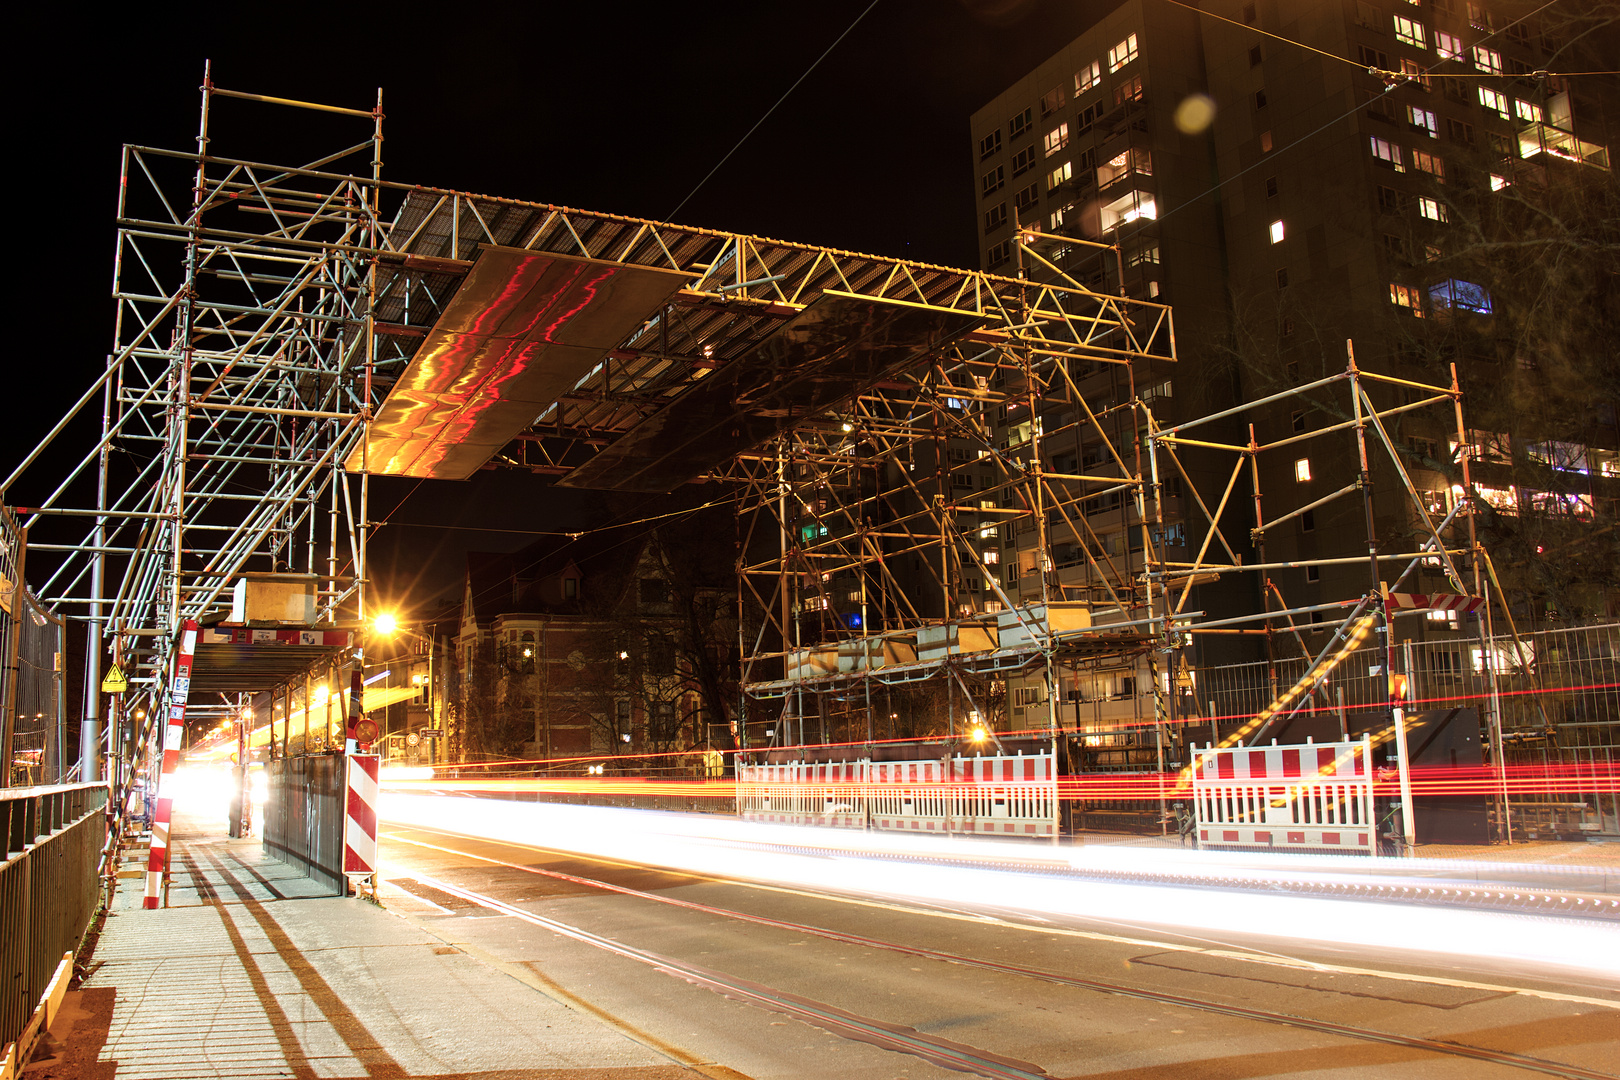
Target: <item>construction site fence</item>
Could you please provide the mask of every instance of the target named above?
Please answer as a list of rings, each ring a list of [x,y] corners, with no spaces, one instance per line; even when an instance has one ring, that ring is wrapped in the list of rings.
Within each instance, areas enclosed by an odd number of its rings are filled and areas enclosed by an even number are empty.
[[[334,755],[279,758],[265,764],[267,787],[261,819],[262,843],[267,855],[296,868],[337,895],[343,895],[348,887],[344,875],[344,830],[347,795],[344,755]]]
[[[1466,615],[1461,630],[1449,637],[1398,643],[1387,658],[1393,671],[1407,676],[1407,707],[1418,710],[1474,708],[1481,719],[1481,746],[1493,747],[1492,716],[1499,714],[1503,759],[1507,766],[1532,765],[1555,769],[1566,778],[1557,793],[1510,795],[1515,832],[1620,836],[1620,796],[1600,780],[1620,759],[1620,623],[1610,622],[1521,633],[1518,640],[1506,632],[1487,637],[1470,632]],[[1194,669],[1193,681],[1202,716],[1178,725],[1179,735],[1202,743],[1216,740],[1259,712],[1307,671],[1310,661],[1301,653],[1274,661]],[[1304,703],[1304,709],[1337,713],[1385,709],[1389,686],[1383,645],[1352,652]],[[1319,634],[1307,636],[1304,644],[1319,651],[1326,638]],[[1292,637],[1278,635],[1279,648]]]
[[[59,783],[70,766],[64,746],[63,660],[65,647],[64,622],[47,611],[23,582],[27,535],[7,508],[0,507],[0,659],[0,753],[4,753],[4,787]]]
[[[96,912],[100,896],[100,865],[107,838],[106,784],[81,784],[0,790],[0,826],[4,826],[5,859],[0,871],[0,1047],[17,1039],[65,952],[76,952]]]
[[[736,807],[741,818],[764,823],[898,831],[1050,838],[1057,832],[1057,775],[1053,753],[1018,754],[973,754],[903,761],[874,761],[866,758],[826,761],[742,762],[737,766]]]

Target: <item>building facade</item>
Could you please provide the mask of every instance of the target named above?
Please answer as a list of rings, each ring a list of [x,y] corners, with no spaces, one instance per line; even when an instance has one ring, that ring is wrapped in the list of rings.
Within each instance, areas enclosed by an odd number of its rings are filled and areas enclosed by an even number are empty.
[[[1602,280],[1615,266],[1609,146],[1618,100],[1612,76],[1560,76],[1615,36],[1594,4],[1592,15],[1527,15],[1530,5],[1388,0],[1302,4],[1214,2],[1201,14],[1157,0],[1128,0],[972,116],[971,130],[984,266],[1039,278],[1060,269],[1091,287],[1170,302],[1176,312],[1180,363],[1173,372],[1138,372],[1137,391],[1165,424],[1297,388],[1344,370],[1347,362],[1428,384],[1449,385],[1454,364],[1470,423],[1467,436],[1415,416],[1390,432],[1433,515],[1444,517],[1460,493],[1460,456],[1470,455],[1486,536],[1511,601],[1526,617],[1614,615],[1613,527],[1620,482],[1615,424],[1620,379],[1611,342],[1566,329],[1572,318],[1613,326],[1614,308]],[[1325,561],[1366,551],[1368,537],[1360,495],[1322,505],[1258,539],[1266,561],[1324,562],[1276,576],[1290,603],[1353,595],[1371,586],[1366,566]],[[1262,459],[1258,481],[1268,518],[1358,484],[1358,460],[1301,452]],[[1345,421],[1353,403],[1327,392],[1309,390],[1250,412],[1227,435],[1264,444]],[[1402,481],[1373,464],[1374,542],[1397,546],[1414,531]],[[1578,548],[1564,576],[1518,565],[1557,546]],[[1093,380],[1100,400],[1121,393],[1118,371]],[[1041,233],[1020,244],[1020,225]],[[1448,587],[1431,574],[1421,588]]]

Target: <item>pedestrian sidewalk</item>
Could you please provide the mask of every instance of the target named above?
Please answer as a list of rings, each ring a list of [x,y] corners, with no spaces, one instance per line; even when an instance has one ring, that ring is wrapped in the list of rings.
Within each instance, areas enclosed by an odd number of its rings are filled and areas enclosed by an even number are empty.
[[[472,955],[426,925],[359,899],[328,896],[290,867],[265,857],[258,838],[227,839],[221,826],[181,817],[174,824],[170,907],[144,911],[140,878],[122,878],[70,1012],[73,1029],[57,1042],[78,1049],[24,1074],[32,1080],[186,1080],[192,1078],[398,1077],[481,1080],[684,1080],[737,1074],[678,1056],[575,1008],[531,970]],[[86,1047],[103,1038],[93,1060]]]

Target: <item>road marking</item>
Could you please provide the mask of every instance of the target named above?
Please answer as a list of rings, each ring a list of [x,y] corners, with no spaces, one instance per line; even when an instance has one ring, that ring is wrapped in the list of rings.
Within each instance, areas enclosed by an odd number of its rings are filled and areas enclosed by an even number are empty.
[[[943,1068],[976,1073],[992,1080],[1048,1080],[1049,1074],[1038,1066],[919,1031],[850,1012],[831,1005],[647,951],[509,905],[489,897],[419,874],[417,880],[469,901],[614,954],[637,961],[675,977],[731,998],[791,1016],[836,1035],[916,1057]]]

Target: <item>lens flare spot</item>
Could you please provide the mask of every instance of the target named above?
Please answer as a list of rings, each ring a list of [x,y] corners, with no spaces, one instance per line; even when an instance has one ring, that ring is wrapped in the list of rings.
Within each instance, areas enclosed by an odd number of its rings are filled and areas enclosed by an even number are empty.
[[[1194,93],[1182,100],[1174,114],[1174,122],[1177,129],[1185,134],[1198,134],[1208,129],[1214,120],[1216,109],[1215,101],[1207,95],[1200,93]]]

